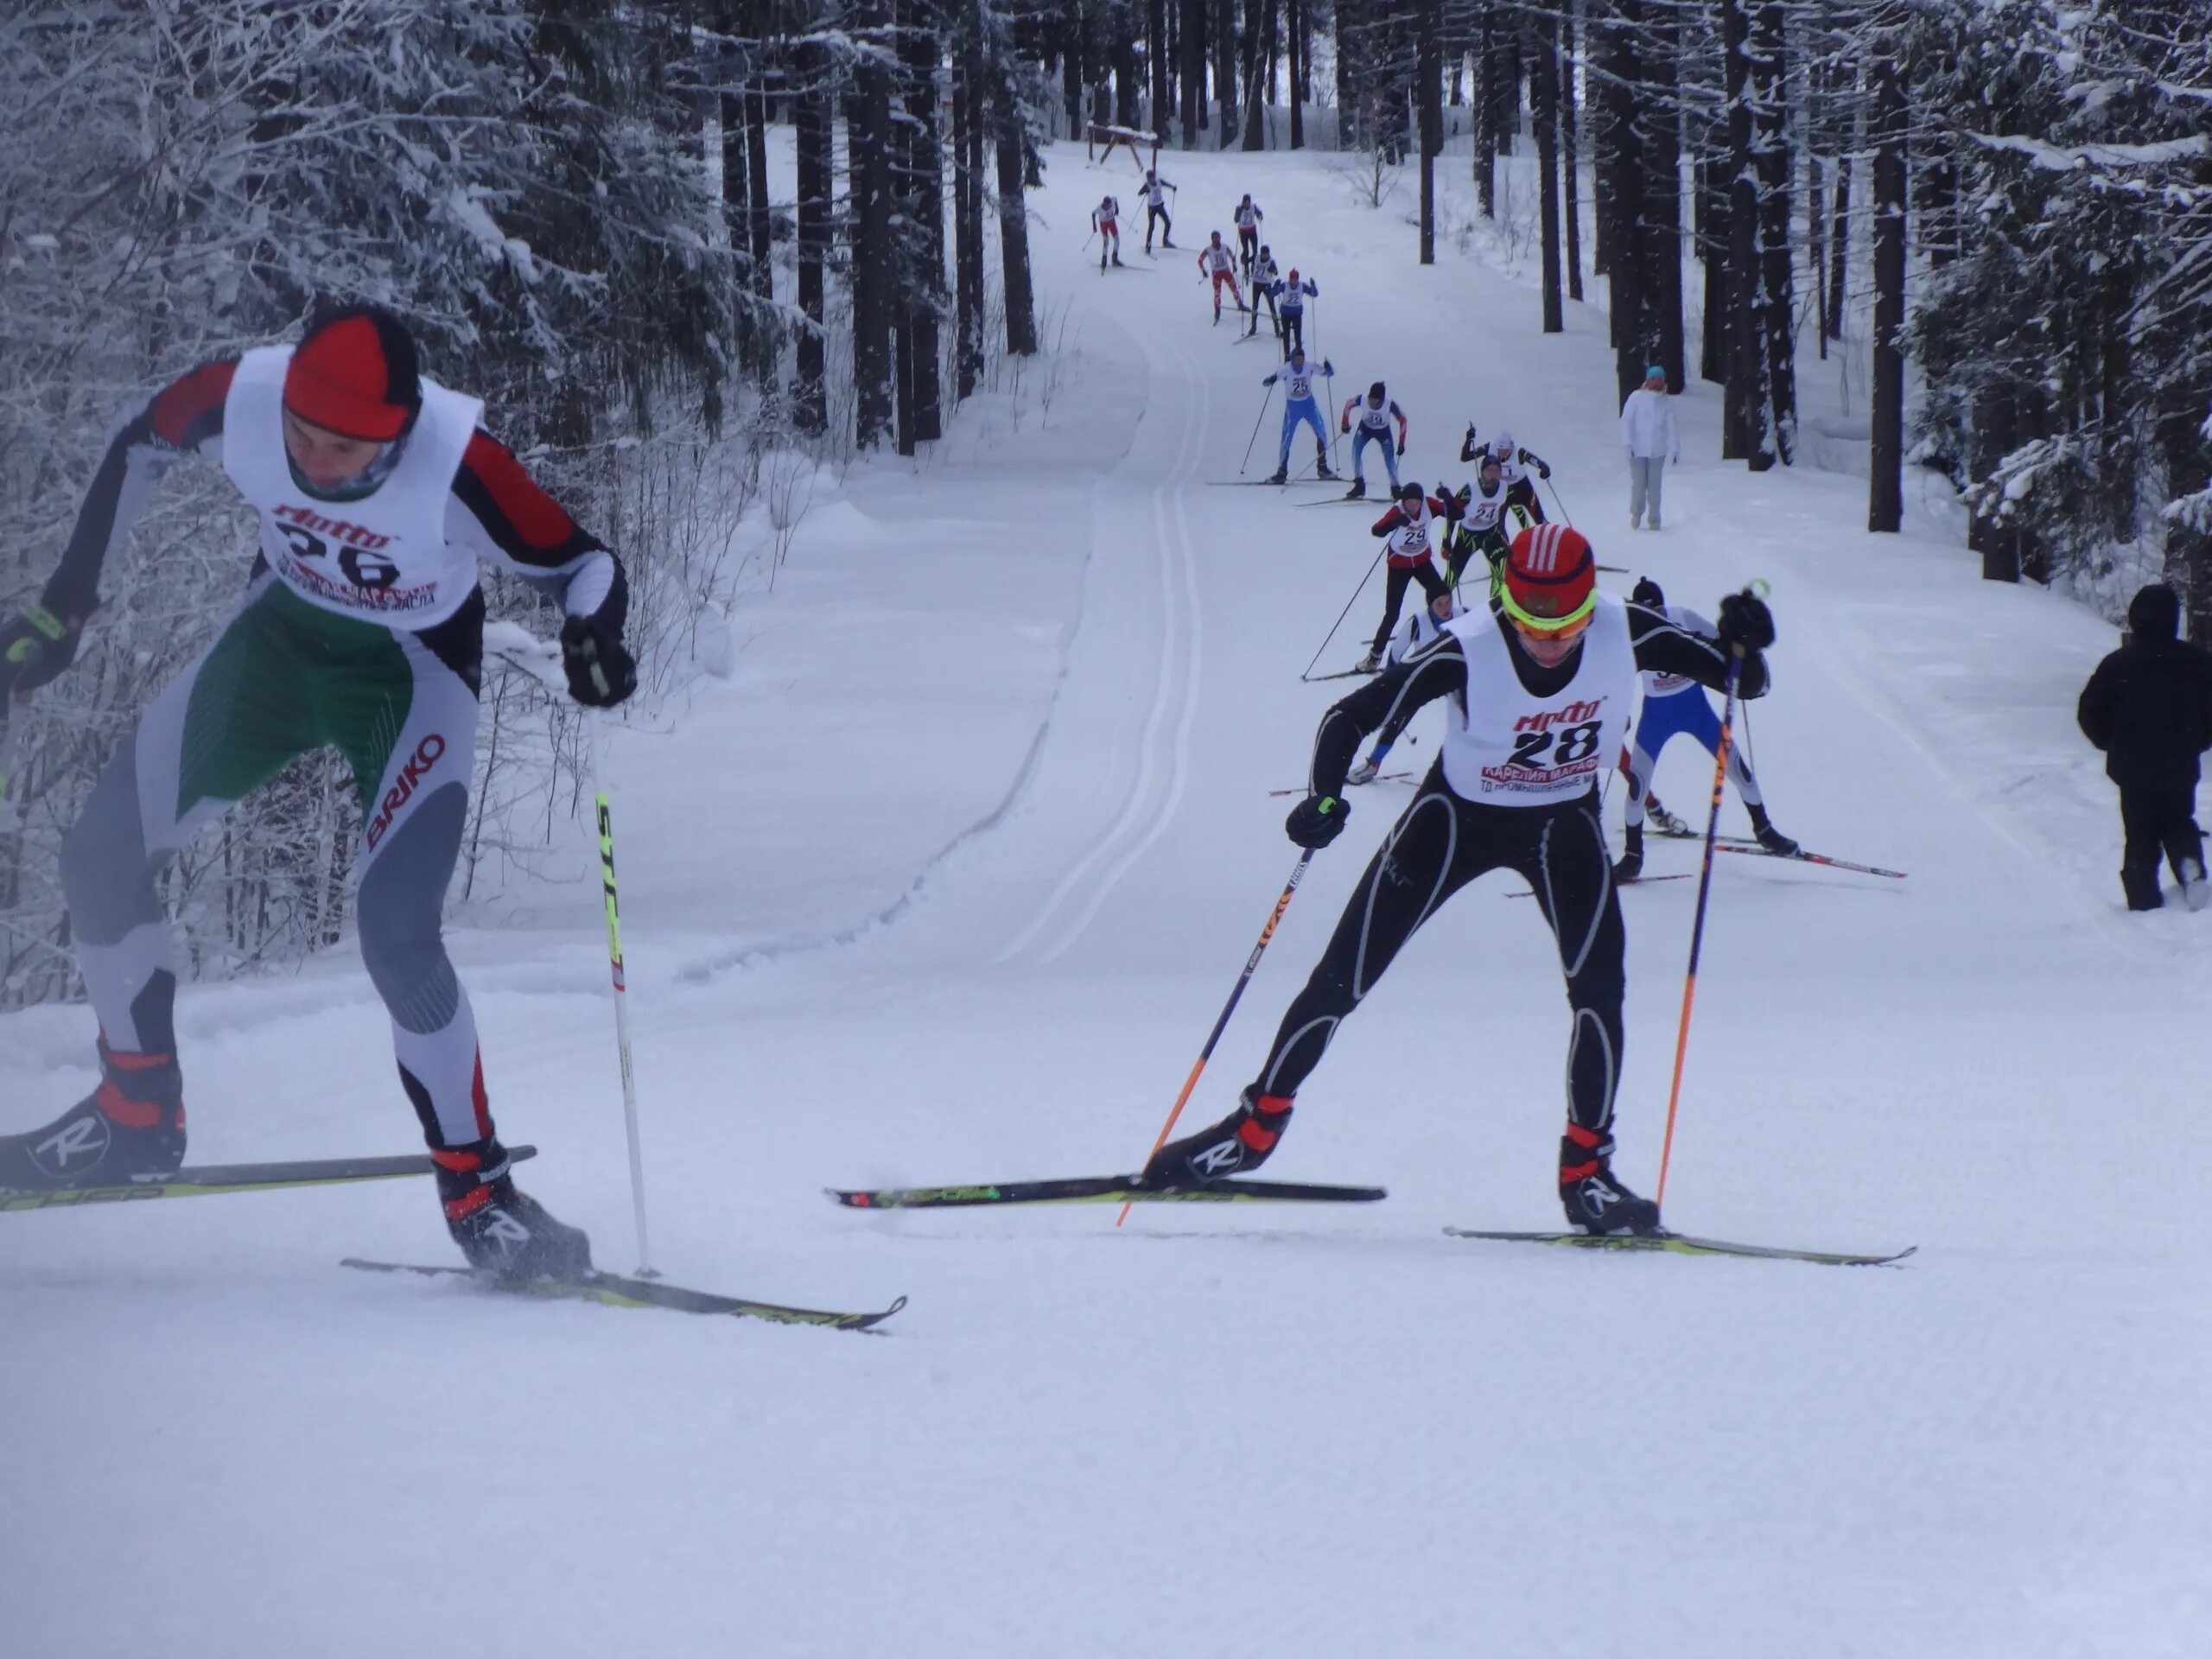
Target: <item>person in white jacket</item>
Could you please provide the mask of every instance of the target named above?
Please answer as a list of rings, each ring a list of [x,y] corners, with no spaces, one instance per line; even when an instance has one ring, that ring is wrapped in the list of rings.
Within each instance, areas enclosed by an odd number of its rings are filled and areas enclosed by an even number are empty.
[[[1680,461],[1675,418],[1662,367],[1653,365],[1647,369],[1644,384],[1626,398],[1619,417],[1622,439],[1628,456],[1630,483],[1630,528],[1639,528],[1648,512],[1650,530],[1662,528],[1662,483],[1663,467],[1669,460]]]

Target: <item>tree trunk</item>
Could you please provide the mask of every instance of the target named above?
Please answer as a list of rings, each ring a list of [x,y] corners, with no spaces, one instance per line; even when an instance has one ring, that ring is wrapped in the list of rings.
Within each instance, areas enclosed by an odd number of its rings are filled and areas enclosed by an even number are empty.
[[[1731,236],[1730,225],[1731,193],[1721,184],[1723,163],[1708,158],[1700,160],[1697,168],[1697,245],[1704,274],[1700,378],[1726,385],[1732,323],[1728,303]],[[1724,422],[1724,454],[1727,448]]]
[[[849,185],[848,246],[851,303],[855,444],[865,451],[891,434],[893,409],[893,311],[899,262],[893,235],[889,173],[891,76],[873,55],[861,55],[854,62],[849,94],[845,101]],[[874,0],[854,11],[855,33],[869,47],[882,46],[882,0]]]
[[[1652,362],[1664,368],[1669,393],[1679,396],[1686,388],[1683,309],[1680,100],[1677,94],[1681,26],[1676,11],[1662,3],[1654,14],[1649,29],[1650,46],[1637,92],[1646,141],[1643,205],[1643,262],[1650,287],[1649,305],[1655,350],[1648,363],[1634,365],[1641,385],[1643,368]]]
[[[1477,190],[1479,213],[1485,218],[1494,219],[1496,207],[1497,109],[1497,102],[1492,83],[1497,71],[1497,55],[1494,49],[1491,8],[1484,5],[1477,37],[1478,108],[1473,111],[1473,179]]]
[[[1767,377],[1767,423],[1774,458],[1787,465],[1795,459],[1796,436],[1795,269],[1792,242],[1791,158],[1789,138],[1783,4],[1763,3],[1755,16],[1753,70],[1758,92],[1756,107],[1760,207],[1761,270]]]
[[[1435,257],[1435,162],[1441,147],[1441,64],[1440,60],[1441,8],[1439,0],[1421,0],[1415,58],[1420,179],[1419,264],[1433,265]]]
[[[1244,123],[1241,147],[1246,152],[1262,152],[1265,147],[1265,89],[1262,79],[1272,43],[1267,37],[1271,32],[1273,9],[1271,0],[1245,0],[1242,73],[1243,89]]]
[[[1611,342],[1616,355],[1617,409],[1643,380],[1642,370],[1656,349],[1656,279],[1647,229],[1648,127],[1656,118],[1642,99],[1642,0],[1612,0],[1602,37],[1601,66],[1605,74],[1600,174],[1604,182],[1603,243],[1609,251]]]
[[[1756,166],[1746,0],[1721,0],[1729,149],[1726,168],[1729,185],[1726,316],[1728,320],[1723,458],[1746,460],[1754,472],[1770,468],[1775,460],[1766,417],[1767,379],[1763,307],[1757,302],[1759,276],[1759,200]]]
[[[819,433],[826,429],[824,270],[831,236],[832,134],[830,115],[829,66],[818,48],[808,48],[799,71],[802,81],[792,106],[796,149],[797,297],[804,321],[796,345],[794,391],[795,420],[803,431]]]
[[[1151,106],[1148,118],[1148,129],[1157,134],[1166,133],[1172,110],[1170,44],[1168,39],[1166,0],[1146,0],[1146,22],[1148,45],[1147,64],[1149,76]]]
[[[983,367],[986,296],[983,200],[984,136],[984,75],[975,25],[968,21],[957,34],[954,83],[954,119],[956,267],[956,390],[962,401],[975,394]]]
[[[1015,357],[1035,354],[1037,341],[1027,227],[1022,115],[1014,89],[1010,66],[995,58],[992,66],[993,125],[995,141],[998,209],[1007,352]]]
[[[1843,340],[1849,239],[1848,233],[1853,166],[1852,157],[1847,154],[1838,159],[1834,194],[1834,210],[1828,253],[1830,264],[1827,289],[1827,338],[1837,342]]]
[[[1292,151],[1305,148],[1303,108],[1310,89],[1310,72],[1306,65],[1305,0],[1281,0],[1284,13],[1289,72],[1287,86],[1288,114],[1287,145]]]
[[[1205,94],[1206,38],[1203,22],[1203,0],[1177,0],[1180,56],[1180,123],[1182,148],[1192,150],[1197,147],[1198,132],[1205,121],[1202,103]]]
[[[901,194],[910,206],[910,283],[906,297],[902,338],[909,343],[910,412],[901,415],[901,445],[942,436],[942,393],[940,381],[940,324],[945,301],[944,191],[937,76],[943,55],[942,21],[936,0],[907,0],[898,47],[906,79],[905,99],[907,120],[908,188]]]
[[[1580,98],[1576,72],[1578,55],[1576,18],[1573,6],[1569,4],[1561,18],[1561,43],[1560,79],[1561,166],[1567,298],[1579,303],[1584,300],[1582,245],[1580,216],[1580,147],[1578,141]]]
[[[1060,62],[1062,98],[1070,139],[1084,139],[1088,103],[1084,93],[1090,79],[1086,60],[1085,19],[1079,0],[1062,0],[1058,31]]]
[[[1214,26],[1215,43],[1214,73],[1219,107],[1219,123],[1216,149],[1228,150],[1241,137],[1238,116],[1238,39],[1236,0],[1213,0],[1209,19]]]
[[[1532,22],[1535,32],[1533,107],[1539,163],[1541,256],[1542,333],[1563,333],[1563,304],[1561,294],[1560,185],[1558,20],[1540,16]]]
[[[1901,338],[1905,319],[1906,229],[1908,178],[1906,149],[1907,99],[1891,38],[1881,39],[1873,68],[1873,279],[1875,290],[1871,403],[1869,531],[1895,534],[1901,528],[1904,360]]]

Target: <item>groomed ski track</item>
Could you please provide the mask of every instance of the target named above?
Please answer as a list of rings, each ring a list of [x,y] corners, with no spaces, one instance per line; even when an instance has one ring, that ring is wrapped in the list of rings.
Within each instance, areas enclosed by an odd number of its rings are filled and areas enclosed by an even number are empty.
[[[1122,283],[1077,253],[1090,204],[1133,183],[1058,145],[1034,207],[1038,279],[1076,354],[1047,414],[979,399],[919,467],[862,466],[799,533],[777,592],[740,617],[736,673],[618,738],[613,759],[656,1264],[685,1285],[817,1307],[907,1306],[881,1340],[518,1302],[340,1272],[341,1255],[434,1260],[443,1246],[428,1184],[11,1219],[0,1265],[0,1649],[59,1654],[374,1655],[446,1645],[479,1618],[495,1653],[1079,1656],[1963,1659],[2195,1654],[2212,1610],[2207,1122],[2206,918],[2117,912],[2117,811],[2071,721],[2072,697],[2113,632],[2060,598],[1988,585],[1931,518],[1888,542],[1864,537],[1860,480],[1718,465],[1716,391],[1692,391],[1662,535],[1629,534],[1603,315],[1571,306],[1566,337],[1540,336],[1535,295],[1450,249],[1415,266],[1409,177],[1377,213],[1324,156],[1169,156],[1179,236],[1158,284]],[[1387,1185],[1378,1206],[1103,1215],[1093,1210],[854,1214],[819,1191],[1128,1168],[1144,1152],[1295,857],[1267,790],[1300,774],[1331,686],[1296,677],[1374,554],[1365,517],[1230,489],[1270,363],[1211,324],[1193,250],[1249,188],[1277,254],[1322,286],[1308,343],[1338,365],[1334,403],[1382,377],[1413,418],[1406,476],[1457,483],[1462,426],[1511,424],[1600,549],[1698,609],[1754,575],[1774,585],[1777,690],[1751,713],[1752,754],[1778,824],[1824,851],[1912,872],[1898,883],[1749,858],[1718,870],[1667,1213],[1684,1232],[1827,1249],[1921,1249],[1897,1271],[1852,1274],[1783,1263],[1471,1249],[1441,1227],[1549,1228],[1567,1019],[1549,936],[1501,874],[1451,900],[1343,1030],[1267,1176]],[[580,850],[575,877],[464,911],[454,932],[505,1134],[541,1146],[524,1184],[592,1232],[606,1268],[634,1267],[602,952]],[[373,994],[343,953],[292,978],[186,989],[181,1012],[195,1162],[412,1150]],[[1228,1109],[1409,785],[1357,790],[1346,836],[1315,861],[1189,1111],[1195,1124]],[[1656,1167],[1694,882],[1632,890],[1619,1168],[1647,1191]],[[0,1130],[39,1122],[86,1087],[89,1019],[72,1007],[0,1019]],[[1710,771],[1676,745],[1657,781],[1675,810],[1699,817]],[[1376,621],[1371,583],[1320,665],[1349,665]],[[1426,772],[1439,728],[1433,710],[1392,758]],[[1656,842],[1646,871],[1694,868],[1694,848]],[[1272,469],[1278,397],[1247,470]]]

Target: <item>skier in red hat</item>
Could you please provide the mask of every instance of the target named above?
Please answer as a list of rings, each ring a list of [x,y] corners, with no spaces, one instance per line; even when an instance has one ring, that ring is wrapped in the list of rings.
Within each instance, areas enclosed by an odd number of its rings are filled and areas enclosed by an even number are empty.
[[[257,556],[238,608],[208,649],[155,699],[106,767],[62,849],[62,879],[79,963],[99,1027],[100,1084],[86,1098],[45,1128],[0,1139],[0,1189],[109,1185],[175,1171],[186,1148],[182,1087],[172,1010],[176,979],[156,877],[193,835],[308,751],[335,747],[350,763],[360,801],[358,928],[365,964],[390,1014],[400,1080],[429,1142],[449,1230],[474,1265],[513,1277],[571,1277],[589,1268],[588,1242],[515,1187],[493,1123],[471,1007],[441,939],[441,910],[468,815],[485,617],[480,563],[524,576],[563,607],[561,640],[572,696],[590,707],[620,704],[636,687],[635,664],[622,639],[628,595],[622,563],[532,482],[509,451],[480,427],[480,403],[423,377],[409,331],[385,309],[356,304],[319,314],[301,341],[205,364],[160,391],[124,423],[97,472],[61,561],[35,606],[0,623],[0,700],[43,686],[68,667],[98,605],[100,575],[164,461],[188,453],[218,461],[260,520]]]
[[[1773,622],[1765,604],[1746,592],[1721,601],[1717,639],[1702,638],[1655,612],[1598,591],[1591,543],[1572,527],[1549,523],[1522,530],[1510,548],[1496,603],[1445,622],[1441,633],[1328,710],[1318,732],[1307,797],[1290,811],[1286,832],[1300,847],[1322,849],[1342,833],[1350,809],[1341,796],[1363,737],[1432,700],[1448,698],[1446,735],[1427,777],[1361,876],[1318,965],[1285,1015],[1258,1074],[1221,1122],[1160,1149],[1145,1173],[1156,1184],[1205,1184],[1259,1166],[1287,1131],[1296,1092],[1319,1063],[1338,1026],[1374,988],[1412,934],[1459,889],[1491,870],[1510,869],[1529,883],[1556,939],[1573,1017],[1557,1192],[1571,1227],[1591,1233],[1650,1232],[1661,1224],[1656,1205],[1627,1188],[1611,1172],[1613,1100],[1622,1065],[1624,932],[1599,807],[1599,783],[1624,738],[1639,671],[1679,674],[1719,688],[1738,658],[1740,696],[1764,694]]]

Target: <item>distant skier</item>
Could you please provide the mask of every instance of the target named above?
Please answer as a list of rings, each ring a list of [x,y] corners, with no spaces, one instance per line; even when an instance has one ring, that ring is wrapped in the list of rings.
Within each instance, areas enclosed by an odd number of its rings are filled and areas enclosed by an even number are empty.
[[[1122,265],[1117,224],[1120,210],[1116,198],[1108,194],[1092,213],[1094,229],[1100,237],[1101,254],[1100,267],[1103,272],[1109,264],[1109,251],[1110,246],[1110,263],[1116,267]]]
[[[1396,626],[1408,586],[1418,582],[1429,603],[1450,592],[1435,569],[1430,536],[1433,524],[1456,516],[1457,504],[1452,496],[1428,498],[1417,482],[1408,481],[1396,486],[1395,504],[1371,526],[1370,534],[1386,540],[1386,584],[1384,614],[1368,653],[1357,666],[1357,671],[1373,673],[1380,669],[1382,654]]]
[[[1198,253],[1198,261],[1202,275],[1211,278],[1214,322],[1217,326],[1221,319],[1222,289],[1226,285],[1239,313],[1246,309],[1243,294],[1237,281],[1235,257],[1222,241],[1221,232],[1212,232],[1209,245]]]
[[[1246,334],[1248,337],[1256,333],[1259,311],[1262,299],[1266,302],[1273,330],[1278,340],[1282,336],[1282,324],[1274,296],[1281,281],[1281,273],[1268,247],[1263,245],[1250,270],[1251,308]]]
[[[1407,417],[1394,400],[1389,399],[1384,383],[1379,380],[1372,384],[1363,402],[1357,397],[1346,400],[1340,412],[1340,431],[1353,434],[1353,483],[1348,495],[1355,499],[1365,494],[1363,453],[1370,442],[1380,445],[1395,496],[1400,493],[1396,460],[1404,454],[1408,429]],[[1397,428],[1394,449],[1389,429],[1394,421]],[[1359,423],[1355,434],[1352,419],[1357,410]]]
[[[2194,814],[2201,754],[2212,745],[2212,652],[2178,639],[2179,601],[2172,588],[2156,583],[2139,589],[2128,607],[2129,637],[2101,660],[2081,693],[2076,713],[2080,728],[2092,744],[2107,755],[2107,774],[2118,787],[2124,840],[2121,881],[2130,911],[2150,911],[2164,905],[2158,874],[2162,855],[2180,882],[2189,908],[2201,910],[2212,897],[2206,878],[2202,838]]]
[[[1646,796],[1654,779],[1656,759],[1675,735],[1690,734],[1711,753],[1718,754],[1721,725],[1697,677],[1654,669],[1643,674],[1643,700],[1626,769],[1625,851],[1615,868],[1616,880],[1634,880],[1642,874]],[[1727,760],[1728,776],[1746,808],[1760,846],[1768,852],[1785,856],[1798,852],[1800,844],[1773,827],[1739,742],[1731,742]],[[1660,586],[1647,577],[1637,582],[1630,603],[1665,624],[1702,641],[1717,640],[1719,632],[1705,617],[1683,608],[1668,607]]]
[[[1159,176],[1154,170],[1147,169],[1142,189],[1147,206],[1145,253],[1152,254],[1154,221],[1159,225],[1162,248],[1168,249],[1176,247],[1171,239],[1172,220],[1166,206],[1166,194],[1176,191],[1177,187]]]
[[[1270,293],[1279,309],[1280,330],[1287,356],[1291,348],[1303,346],[1302,332],[1306,298],[1318,298],[1318,287],[1310,278],[1301,279],[1299,270],[1292,268],[1286,279],[1273,284]]]
[[[1439,636],[1445,626],[1465,608],[1456,590],[1436,597],[1414,608],[1404,624],[1394,632],[1388,651],[1389,661],[1393,666]],[[1375,781],[1384,761],[1417,709],[1402,706],[1376,731],[1368,759],[1352,768],[1345,779],[1349,786],[1362,786]]]
[[[1248,279],[1251,278],[1252,267],[1257,257],[1259,228],[1265,216],[1254,202],[1250,194],[1246,192],[1233,212],[1233,219],[1238,234],[1239,257]]]
[[[1676,673],[1716,687],[1725,682],[1732,646],[1745,650],[1738,690],[1748,697],[1763,693],[1774,621],[1764,603],[1745,593],[1722,601],[1719,641],[1705,641],[1597,589],[1592,548],[1573,527],[1552,524],[1522,531],[1510,549],[1501,604],[1455,618],[1439,638],[1330,709],[1317,733],[1307,797],[1290,810],[1285,831],[1296,845],[1323,849],[1341,834],[1350,810],[1342,792],[1361,739],[1409,708],[1449,700],[1438,760],[1361,875],[1319,962],[1285,1014],[1257,1074],[1222,1122],[1160,1148],[1144,1172],[1154,1185],[1211,1184],[1262,1166],[1287,1130],[1297,1090],[1415,931],[1460,888],[1490,871],[1510,868],[1528,882],[1556,940],[1572,1014],[1567,1071],[1567,1117],[1555,1187],[1570,1225],[1589,1233],[1650,1232],[1661,1224],[1657,1205],[1624,1187],[1611,1170],[1615,1092],[1624,1064],[1624,930],[1598,809],[1597,779],[1623,739],[1638,671]],[[1519,1086],[1521,1076],[1492,1067],[1491,1088]],[[1507,1047],[1525,1060],[1526,1033]]]
[[[1325,359],[1317,371],[1308,367],[1302,346],[1294,352],[1287,365],[1263,378],[1262,385],[1283,385],[1286,398],[1282,422],[1278,467],[1269,481],[1278,485],[1287,483],[1290,449],[1294,434],[1300,423],[1309,425],[1314,435],[1317,448],[1316,476],[1325,480],[1335,478],[1328,465],[1325,429],[1313,392],[1315,377],[1332,378],[1333,366]]]
[[[1622,407],[1619,425],[1630,475],[1630,525],[1637,530],[1647,513],[1650,530],[1662,529],[1662,493],[1664,467],[1670,460],[1679,465],[1680,448],[1673,402],[1667,393],[1665,370],[1656,364],[1647,368],[1644,385],[1630,393]]]
[[[612,707],[634,690],[636,668],[622,638],[629,592],[621,563],[531,481],[509,451],[478,427],[481,404],[420,376],[414,343],[397,317],[368,305],[319,313],[301,342],[206,363],[156,394],[122,424],[95,474],[68,546],[38,606],[0,625],[0,697],[43,686],[69,666],[99,601],[102,563],[124,539],[164,463],[195,452],[219,463],[259,517],[259,551],[238,610],[210,647],[156,697],[108,764],[63,847],[60,869],[79,966],[99,1028],[100,1083],[90,1096],[44,1128],[0,1139],[0,1188],[111,1185],[176,1171],[187,1144],[173,1007],[176,979],[156,875],[194,834],[304,753],[334,747],[347,759],[359,798],[358,935],[370,978],[390,1013],[402,1088],[422,1121],[450,1233],[475,1267],[516,1277],[571,1277],[589,1267],[588,1241],[514,1186],[487,1102],[474,1018],[441,938],[441,911],[468,819],[485,613],[480,563],[519,574],[563,606],[561,641],[571,694],[581,704]]]
[[[1510,430],[1501,428],[1485,446],[1476,442],[1476,428],[1471,423],[1466,430],[1460,455],[1461,461],[1471,461],[1486,451],[1498,458],[1508,492],[1508,510],[1517,510],[1528,524],[1547,522],[1535,494],[1532,475],[1547,480],[1552,475],[1548,464],[1529,450],[1516,448]]]

